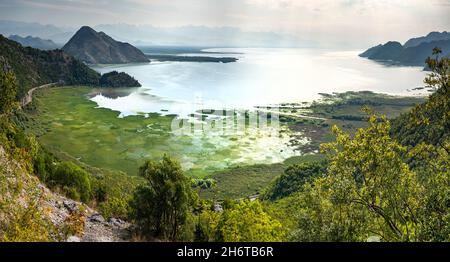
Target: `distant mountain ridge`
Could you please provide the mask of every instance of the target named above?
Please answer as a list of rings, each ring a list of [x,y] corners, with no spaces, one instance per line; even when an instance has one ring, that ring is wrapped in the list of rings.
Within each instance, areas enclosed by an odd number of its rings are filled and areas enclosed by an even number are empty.
[[[450,33],[446,31],[442,32],[431,32],[426,36],[419,37],[410,39],[403,45],[405,48],[417,46],[423,43],[427,43],[435,41],[446,40],[450,40]]]
[[[323,42],[306,39],[300,39],[296,36],[278,32],[243,31],[237,27],[222,27],[188,26],[160,27],[148,24],[144,25],[121,24],[100,24],[91,27],[95,30],[104,32],[118,41],[127,42],[135,46],[191,46],[214,47],[235,47],[239,46],[254,47],[290,47],[298,45],[300,42],[304,46],[314,46]],[[36,23],[23,22],[4,20],[0,20],[0,33],[7,36],[15,34],[22,36],[32,35],[45,39],[50,39],[61,46],[68,42],[70,39],[79,28],[57,25],[47,25]]]
[[[21,44],[22,46],[27,47],[31,47],[43,50],[49,50],[58,49],[60,46],[50,40],[42,39],[38,37],[29,36],[25,37],[22,37],[18,35],[10,35],[8,38]]]
[[[450,56],[450,34],[445,31],[441,33],[437,32],[432,32],[424,37],[413,38],[409,40],[403,45],[397,41],[392,41],[372,47],[359,55],[359,56],[378,61],[387,61],[398,64],[416,66],[424,66],[426,57],[431,56],[433,48],[437,47],[442,50],[442,56]]]
[[[93,29],[87,26],[82,26],[62,49],[69,54],[80,60],[89,64],[117,64],[128,63],[149,62],[149,60],[142,51],[127,43],[119,42],[102,32],[97,32]]]
[[[0,20],[0,34],[5,36],[14,35],[18,35],[24,37],[30,35],[44,39],[49,39],[61,46],[68,41],[75,31],[72,27],[64,27],[52,25],[45,25],[38,23],[21,22],[17,21],[4,20]]]
[[[100,81],[102,87],[114,87],[120,85],[124,87],[135,87],[140,85],[136,80],[127,74],[123,73],[113,78],[110,73],[102,76],[94,70],[72,56],[59,49],[55,50],[46,51],[28,47],[24,47],[18,43],[5,37],[0,34],[0,60],[4,60],[10,67],[16,76],[18,86],[18,90],[17,98],[22,98],[31,88],[50,83],[60,83],[66,85],[75,85],[100,86]]]

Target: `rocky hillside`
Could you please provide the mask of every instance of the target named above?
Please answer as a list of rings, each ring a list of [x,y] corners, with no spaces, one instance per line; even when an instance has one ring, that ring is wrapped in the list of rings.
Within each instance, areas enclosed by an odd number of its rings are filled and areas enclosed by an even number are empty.
[[[102,32],[98,32],[87,26],[82,26],[63,48],[64,51],[72,55],[82,61],[91,64],[117,64],[126,63],[145,62],[149,62],[148,58],[137,48],[127,43],[119,42]]]
[[[16,35],[12,35],[8,38],[19,43],[23,46],[26,47],[31,47],[43,50],[51,50],[59,48],[57,44],[50,40],[42,39],[38,37],[26,36],[28,37],[23,37]]]
[[[0,191],[3,195],[0,199],[0,240],[19,241],[61,241],[84,242],[103,242],[126,241],[130,238],[130,224],[119,219],[111,218],[106,220],[95,210],[81,203],[52,192],[33,175],[28,172],[21,162],[16,160],[7,153],[0,144],[0,183]]]

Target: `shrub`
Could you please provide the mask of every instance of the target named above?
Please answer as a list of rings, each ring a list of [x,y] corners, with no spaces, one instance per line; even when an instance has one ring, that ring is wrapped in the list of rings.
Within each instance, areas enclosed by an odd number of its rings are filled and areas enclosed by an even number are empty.
[[[141,232],[148,236],[152,236],[172,240],[172,241],[181,239],[182,235],[186,235],[184,228],[188,223],[188,219],[194,200],[194,194],[192,191],[190,182],[184,175],[178,162],[173,160],[166,155],[160,162],[148,161],[141,167],[138,174],[146,179],[147,184],[137,188],[130,203],[131,209],[131,216],[135,221]]]
[[[51,178],[50,184],[61,187],[64,192],[71,198],[85,202],[89,201],[91,198],[91,183],[90,178],[88,173],[78,166],[70,162],[61,162],[56,168],[55,172]]]
[[[264,211],[262,206],[258,200],[254,201],[247,200],[243,200],[229,208],[226,208],[221,214],[216,226],[214,215],[210,217],[213,224],[216,228],[216,241],[233,242],[250,242],[254,241],[263,242],[267,242],[282,241],[285,233],[282,228],[281,224],[278,220],[273,218]]]
[[[99,204],[99,209],[102,214],[105,218],[109,218],[113,217],[123,219],[127,219],[130,211],[129,206],[129,200],[125,198],[121,198],[113,197]]]
[[[288,167],[283,174],[275,179],[263,194],[264,199],[272,200],[276,200],[288,196],[301,190],[304,184],[312,181],[316,178],[322,175],[326,172],[326,164],[325,160],[320,162],[302,163]]]

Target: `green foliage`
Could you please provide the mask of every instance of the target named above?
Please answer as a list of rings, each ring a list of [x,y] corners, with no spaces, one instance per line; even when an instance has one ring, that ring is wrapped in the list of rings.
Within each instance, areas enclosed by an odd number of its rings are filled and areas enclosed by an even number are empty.
[[[14,106],[17,89],[16,79],[14,73],[10,71],[9,66],[2,56],[0,56],[0,114],[6,114],[10,113]]]
[[[333,241],[363,241],[372,236],[376,236],[385,241],[406,241],[417,240],[417,234],[420,222],[418,218],[418,211],[421,201],[422,188],[417,181],[415,173],[411,171],[401,157],[407,149],[401,146],[389,136],[390,123],[384,118],[378,118],[370,116],[370,126],[366,129],[360,129],[353,139],[334,126],[333,130],[336,135],[336,141],[328,144],[324,144],[323,148],[328,154],[329,164],[327,176],[315,180],[313,185],[307,184],[304,189],[304,194],[300,194],[299,199],[303,205],[298,215],[299,219],[298,229],[293,238],[302,241],[314,241],[318,240]]]
[[[439,58],[440,49],[436,49],[432,51],[436,57],[427,59],[428,67],[433,71],[426,77],[425,82],[434,92],[425,103],[418,105],[409,112],[402,115],[393,121],[392,135],[400,142],[404,145],[414,146],[424,142],[428,144],[437,145],[450,138],[450,58],[447,57]]]
[[[130,204],[132,210],[131,216],[135,221],[138,226],[140,231],[145,235],[149,235],[170,240],[180,240],[183,227],[188,223],[188,217],[195,199],[194,193],[192,192],[190,182],[184,175],[178,162],[175,161],[165,155],[160,162],[148,161],[139,169],[139,175],[145,178],[147,183],[137,188]]]
[[[51,233],[51,225],[49,219],[42,217],[43,213],[36,205],[31,205],[26,208],[18,206],[12,206],[7,210],[9,218],[5,225],[2,225],[5,229],[0,228],[0,242],[4,241],[7,242],[47,242],[52,240],[50,235]]]
[[[309,162],[297,164],[288,167],[283,174],[278,177],[270,184],[266,190],[263,195],[263,199],[271,200],[275,200],[286,197],[301,190],[304,184],[308,182],[312,182],[316,178],[324,174],[327,166],[325,160],[320,162]]]
[[[40,206],[40,202],[42,194],[35,180],[31,179],[26,172],[17,162],[17,160],[12,161],[0,145],[0,242],[5,241],[10,241],[14,242],[23,241],[51,241],[57,232],[57,228],[55,228]]]
[[[213,173],[205,179],[214,179],[214,184],[210,187],[205,187],[197,186],[196,189],[198,192],[200,197],[204,199],[214,199],[219,200],[244,198],[248,196],[258,194],[264,192],[268,184],[283,173],[285,169],[291,165],[296,164],[319,161],[323,159],[323,155],[319,154],[313,154],[309,155],[297,156],[286,159],[283,163],[245,165],[228,168]]]
[[[439,50],[434,50],[435,58],[428,58],[427,63],[432,72],[424,81],[435,91],[425,103],[417,106],[408,113],[395,119],[391,130],[389,121],[384,117],[371,116],[368,128],[359,130],[353,138],[336,127],[332,128],[336,136],[336,141],[321,146],[327,154],[329,163],[326,176],[317,178],[307,183],[296,193],[269,205],[271,214],[277,217],[283,217],[290,213],[298,222],[292,225],[292,219],[282,220],[292,230],[289,239],[296,241],[365,241],[372,236],[384,241],[449,241],[450,237],[450,155],[450,121],[449,62],[448,58],[438,59]],[[399,144],[396,139],[404,145]]]
[[[424,189],[422,197],[423,199],[418,216],[421,226],[418,236],[419,241],[450,241],[450,141],[447,140],[442,143],[442,147],[421,143],[408,152],[409,165],[417,174],[419,180]]]
[[[383,241],[448,241],[450,237],[450,154],[450,141],[445,141],[438,146],[422,143],[413,148],[408,149],[389,136],[390,123],[384,117],[378,118],[371,115],[369,128],[360,129],[353,138],[335,127],[336,141],[322,146],[328,157],[329,163],[326,176],[316,178],[304,184],[302,188],[290,196],[269,204],[269,214],[281,219],[285,228],[291,231],[288,238],[294,241],[365,241],[371,237],[375,237]],[[287,220],[286,216],[295,217]],[[291,223],[296,219],[296,224]]]
[[[108,196],[108,186],[101,181],[97,180],[98,179],[95,179],[91,180],[91,186],[93,198],[99,202],[103,202],[107,200]]]
[[[265,211],[272,217],[278,220],[282,225],[283,229],[286,233],[284,240],[290,241],[290,235],[298,229],[298,217],[297,215],[302,207],[303,203],[299,201],[299,195],[303,194],[303,186],[301,191],[292,194],[286,197],[278,199],[274,201],[262,201],[263,206]],[[308,183],[304,186],[309,185]]]
[[[86,218],[81,210],[77,210],[77,211],[70,213],[66,218],[64,222],[64,225],[62,229],[64,237],[65,236],[77,236],[81,237],[83,234],[85,226],[85,218]]]
[[[265,242],[269,242],[282,241],[285,233],[280,222],[267,214],[258,200],[254,201],[244,200],[225,208],[224,212],[218,212],[210,210],[206,210],[200,214],[198,218],[197,235],[198,240],[207,241],[242,242],[250,242],[254,241]]]
[[[125,198],[111,197],[102,202],[98,205],[99,210],[105,218],[109,218],[113,217],[123,219],[125,220],[128,219],[128,214],[130,213],[129,200],[130,199]]]
[[[264,212],[259,201],[242,201],[233,208],[224,210],[218,223],[219,239],[228,242],[249,242],[254,241],[267,242],[282,241],[284,233],[281,224],[275,219],[271,218],[268,214]]]
[[[212,178],[195,178],[197,179],[192,179],[192,186],[195,187],[203,189],[210,189],[216,186],[216,181]]]
[[[195,231],[195,236],[194,240],[198,242],[213,242],[217,241],[218,225],[219,220],[222,213],[214,211],[213,207],[211,204],[209,208],[205,208],[198,213],[197,220]]]
[[[89,174],[84,170],[78,166],[70,162],[62,162],[58,164],[54,173],[49,180],[49,182],[51,185],[60,187],[69,197],[76,200],[80,200],[87,203],[91,198],[91,183]]]
[[[99,84],[100,74],[91,69],[86,65],[60,50],[45,51],[23,46],[0,35],[0,53],[4,58],[16,75],[18,84],[17,97],[23,97],[30,88],[49,83],[62,82],[68,85],[73,85],[82,84],[91,86],[95,86]]]
[[[129,75],[123,72],[111,71],[113,72],[106,73],[102,75],[99,82],[100,86],[105,87],[141,87],[140,83],[135,79]]]
[[[441,88],[449,88],[450,78],[450,58],[448,57],[439,58],[439,55],[442,54],[442,50],[438,48],[434,48],[432,54],[436,56],[434,58],[430,57],[426,58],[426,63],[431,71],[425,79],[424,81],[428,86],[432,88],[436,91]]]
[[[236,199],[259,193],[276,177],[282,173],[286,166],[277,162],[276,164],[261,164],[237,166],[214,172],[208,179],[214,179],[214,186],[208,187],[197,186],[196,188],[202,198],[221,199]]]
[[[34,160],[34,173],[38,176],[41,181],[48,184],[56,170],[57,160],[54,156],[47,152],[44,148],[40,147],[39,146],[38,152]]]

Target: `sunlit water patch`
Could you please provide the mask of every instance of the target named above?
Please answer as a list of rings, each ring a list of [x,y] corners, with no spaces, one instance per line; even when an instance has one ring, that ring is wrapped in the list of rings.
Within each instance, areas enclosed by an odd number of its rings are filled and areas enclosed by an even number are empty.
[[[321,98],[320,93],[327,93],[365,90],[396,95],[421,95],[420,91],[412,92],[414,88],[420,87],[425,74],[420,67],[385,66],[358,56],[359,51],[341,51],[314,49],[295,49],[228,48],[208,50],[215,52],[227,52],[240,59],[235,63],[157,62],[141,64],[98,66],[94,67],[97,71],[104,73],[114,70],[126,72],[136,78],[144,87],[134,89],[113,91],[109,90],[98,90],[90,95],[90,100],[96,103],[98,108],[106,108],[119,112],[119,118],[137,115],[151,117],[150,113],[157,113],[161,115],[172,115],[192,121],[200,121],[191,115],[202,109],[255,110],[256,106],[292,103],[308,102]],[[121,143],[128,143],[130,149],[122,154],[124,158],[136,160],[155,157],[166,152],[173,154],[179,159],[186,170],[212,170],[240,164],[267,163],[279,162],[291,156],[302,153],[294,150],[289,140],[290,136],[282,126],[277,135],[268,130],[247,130],[242,134],[225,135],[213,130],[206,132],[178,135],[170,133],[174,130],[153,126],[137,129],[134,136],[141,137],[129,139],[118,137]],[[309,143],[307,136],[300,139],[297,133],[297,144]],[[161,140],[162,134],[167,135],[167,139]]]
[[[155,62],[145,64],[102,66],[93,67],[98,71],[103,73],[115,70],[126,72],[136,78],[143,86],[127,96],[111,99],[100,94],[92,99],[101,107],[120,111],[123,116],[137,114],[141,112],[159,112],[182,115],[201,107],[212,108],[235,108],[250,109],[257,105],[310,101],[320,98],[319,93],[325,93],[368,90],[376,92],[398,95],[415,95],[420,93],[412,89],[423,86],[424,71],[419,67],[386,66],[358,56],[359,51],[339,51],[316,49],[289,49],[281,48],[273,49],[251,48],[225,48],[223,49],[212,49],[208,51],[238,53],[231,55],[240,59],[235,63]]]

